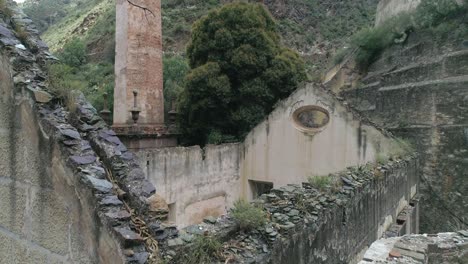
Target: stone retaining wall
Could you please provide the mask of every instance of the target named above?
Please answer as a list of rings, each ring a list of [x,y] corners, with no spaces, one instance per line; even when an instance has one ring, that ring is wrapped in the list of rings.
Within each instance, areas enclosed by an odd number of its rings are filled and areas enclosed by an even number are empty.
[[[366,166],[353,168],[347,171],[329,176],[342,182],[344,186],[337,191],[323,192],[306,183],[302,185],[289,185],[273,190],[268,194],[262,195],[255,203],[261,205],[268,214],[270,219],[266,225],[246,233],[237,231],[235,221],[228,216],[218,219],[214,225],[207,223],[185,229],[186,234],[178,243],[172,243],[178,258],[191,250],[176,249],[193,235],[208,232],[214,233],[224,242],[222,255],[231,259],[233,263],[325,263],[357,263],[361,255],[375,240],[379,239],[397,218],[400,213],[411,204],[416,208],[418,204],[411,200],[417,196],[419,181],[419,162],[415,156],[404,160],[398,160],[379,167]],[[407,218],[408,234],[419,231],[411,221],[417,221],[417,217]],[[184,263],[176,257],[176,263]]]
[[[160,225],[168,214],[164,204],[155,194],[155,188],[145,177],[136,160],[99,116],[94,108],[80,95],[71,95],[67,108],[63,107],[63,102],[47,90],[47,73],[43,67],[48,63],[52,63],[55,59],[48,51],[47,47],[39,38],[32,22],[14,3],[8,2],[13,15],[8,17],[0,11],[0,95],[0,263],[146,263],[158,258],[156,237],[160,247],[164,247],[164,239],[177,234],[175,227]],[[25,33],[18,37],[17,28],[21,28]]]

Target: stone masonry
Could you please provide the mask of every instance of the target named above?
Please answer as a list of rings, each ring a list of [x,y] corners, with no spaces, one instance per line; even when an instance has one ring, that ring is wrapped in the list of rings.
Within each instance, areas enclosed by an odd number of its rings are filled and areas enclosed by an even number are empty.
[[[437,42],[431,32],[413,32],[403,45],[396,45],[383,53],[381,58],[370,66],[368,74],[362,79],[359,87],[341,92],[340,96],[364,115],[396,135],[408,139],[413,142],[421,156],[423,170],[421,224],[421,231],[431,233],[460,230],[468,227],[468,202],[466,193],[468,193],[466,156],[468,152],[468,108],[468,44],[466,39],[460,38]]]
[[[159,0],[118,0],[116,4],[116,50],[115,73],[116,78],[114,100],[114,128],[119,132],[126,133],[125,128],[133,125],[131,110],[134,108],[134,90],[137,94],[137,107],[139,111],[138,125],[145,133],[152,134],[158,133],[164,123],[164,108],[162,66],[162,39],[161,16],[161,4]]]

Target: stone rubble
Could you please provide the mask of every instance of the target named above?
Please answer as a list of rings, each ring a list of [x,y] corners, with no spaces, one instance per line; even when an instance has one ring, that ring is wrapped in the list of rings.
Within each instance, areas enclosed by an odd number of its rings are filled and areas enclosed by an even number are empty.
[[[449,264],[463,264],[468,263],[468,231],[460,231],[456,233],[442,233],[434,235],[422,234],[424,235],[407,235],[402,237],[388,238],[379,240],[373,243],[369,249],[365,254],[363,260],[358,264]]]
[[[246,233],[238,230],[237,223],[228,215],[222,216],[216,220],[209,218],[200,224],[187,227],[179,233],[180,239],[175,238],[169,241],[169,249],[163,257],[167,260],[173,260],[173,255],[169,252],[186,253],[194,236],[208,234],[213,235],[223,242],[223,250],[222,255],[233,263],[268,263],[272,257],[272,253],[278,250],[279,241],[283,242],[289,240],[306,226],[313,226],[318,231],[322,223],[327,220],[327,215],[333,208],[344,206],[351,200],[356,193],[362,191],[369,182],[382,178],[386,171],[403,166],[417,156],[411,156],[404,160],[395,160],[385,165],[375,168],[371,166],[366,166],[351,168],[347,171],[329,176],[342,182],[342,187],[338,190],[330,188],[324,191],[319,190],[307,183],[301,185],[289,185],[276,189],[272,189],[269,194],[264,194],[252,202],[265,210],[268,216],[268,223],[264,226]],[[175,263],[182,263],[175,259]]]

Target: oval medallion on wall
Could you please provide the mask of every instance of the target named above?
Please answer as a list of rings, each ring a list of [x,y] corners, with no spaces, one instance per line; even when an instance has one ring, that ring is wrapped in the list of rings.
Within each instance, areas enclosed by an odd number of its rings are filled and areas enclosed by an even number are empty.
[[[310,105],[301,107],[294,111],[292,117],[295,128],[304,133],[311,135],[313,135],[320,132],[329,124],[330,120],[330,115],[328,111],[322,107],[313,105]]]

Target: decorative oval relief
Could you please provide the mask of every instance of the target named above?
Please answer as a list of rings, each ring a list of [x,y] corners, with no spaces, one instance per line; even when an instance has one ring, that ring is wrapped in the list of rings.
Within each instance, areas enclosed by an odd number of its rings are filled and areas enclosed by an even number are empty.
[[[315,134],[322,131],[330,121],[330,116],[328,111],[322,107],[309,105],[310,106],[305,106],[301,107],[294,111],[293,116],[292,114],[294,125],[295,127],[302,132],[309,134]]]

